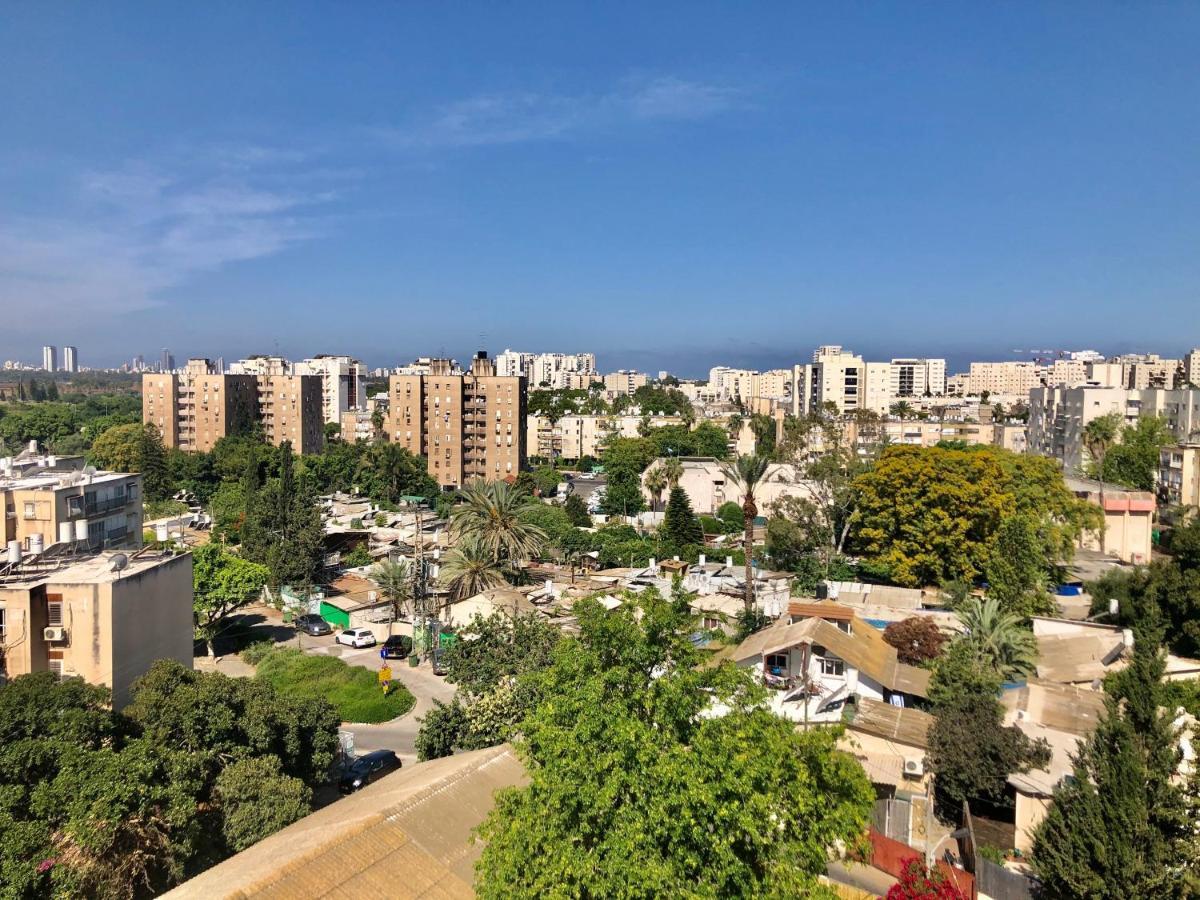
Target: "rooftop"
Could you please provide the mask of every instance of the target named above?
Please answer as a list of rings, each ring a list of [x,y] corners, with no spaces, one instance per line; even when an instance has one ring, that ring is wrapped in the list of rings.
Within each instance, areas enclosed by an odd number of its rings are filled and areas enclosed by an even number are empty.
[[[24,558],[21,563],[0,565],[0,587],[32,586],[41,583],[68,584],[106,584],[141,574],[180,557],[185,554],[152,550],[148,548],[135,552],[109,551],[72,553],[69,545],[56,544],[48,548],[45,553]]]

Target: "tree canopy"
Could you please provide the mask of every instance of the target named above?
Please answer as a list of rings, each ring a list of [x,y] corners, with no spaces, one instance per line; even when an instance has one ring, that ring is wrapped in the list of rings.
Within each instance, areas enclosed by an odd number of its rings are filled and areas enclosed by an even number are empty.
[[[521,725],[518,746],[530,770],[529,786],[500,792],[494,809],[480,830],[486,842],[475,885],[480,897],[828,896],[817,879],[833,846],[861,835],[874,795],[858,763],[834,748],[835,735],[825,731],[798,734],[791,724],[762,708],[762,689],[733,667],[703,668],[686,635],[690,629],[684,596],[665,601],[651,590],[611,612],[591,600],[576,604],[581,634],[558,641],[550,668],[531,676],[542,699]],[[729,713],[712,719],[700,714],[716,699],[725,703]]]

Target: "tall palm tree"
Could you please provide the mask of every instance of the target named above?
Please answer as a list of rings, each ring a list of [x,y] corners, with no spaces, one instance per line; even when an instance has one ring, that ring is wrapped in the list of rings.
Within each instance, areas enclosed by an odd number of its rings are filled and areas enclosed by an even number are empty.
[[[913,417],[914,413],[913,407],[906,401],[900,401],[891,405],[890,409],[891,415],[903,422],[907,419]]]
[[[754,521],[758,514],[758,508],[755,499],[756,489],[765,476],[769,463],[769,457],[757,454],[739,455],[732,463],[722,463],[722,470],[730,483],[738,486],[743,492],[742,506],[744,531],[743,538],[745,565],[744,605],[747,612],[753,611],[754,603],[754,590],[752,572],[753,535]]]
[[[474,537],[466,537],[450,549],[442,559],[439,571],[439,582],[449,591],[452,601],[459,601],[476,595],[484,591],[504,586],[506,582],[504,568],[494,557],[491,549]]]
[[[381,594],[391,602],[393,619],[398,621],[404,614],[406,605],[412,595],[412,586],[410,568],[404,560],[394,562],[385,560],[377,564],[371,571],[371,577],[379,587]]]
[[[489,552],[494,563],[507,563],[514,566],[538,553],[547,541],[547,536],[541,528],[522,519],[520,515],[522,508],[532,501],[530,495],[522,489],[503,481],[485,481],[477,478],[461,490],[461,502],[452,513],[451,534],[458,541],[473,539]]]
[[[1037,643],[1032,631],[1026,627],[1018,615],[1003,611],[998,600],[994,598],[971,598],[958,610],[957,615],[966,632],[961,639],[969,642],[980,659],[993,669],[1002,680],[1010,681],[1031,675],[1036,670],[1037,654]]]
[[[662,466],[668,482],[668,486],[673,489],[679,485],[683,475],[683,466],[681,460],[677,457],[668,457],[663,461]]]
[[[1113,412],[1094,419],[1085,426],[1083,432],[1083,444],[1095,466],[1095,473],[1100,485],[1099,497],[1101,509],[1105,507],[1105,486],[1104,463],[1108,450],[1116,442],[1121,422],[1120,413]],[[1106,553],[1106,523],[1102,523],[1099,532],[1100,551]]]
[[[668,486],[668,477],[663,466],[655,465],[649,469],[645,477],[645,487],[650,494],[653,502],[653,510],[657,511],[661,496]]]

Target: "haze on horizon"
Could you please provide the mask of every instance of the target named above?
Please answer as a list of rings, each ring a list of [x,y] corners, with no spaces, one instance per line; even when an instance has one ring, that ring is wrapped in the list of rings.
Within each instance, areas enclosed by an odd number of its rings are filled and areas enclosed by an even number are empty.
[[[604,365],[699,374],[718,362],[768,368],[807,359],[816,343],[841,343],[874,358],[918,353],[964,359],[1017,357],[1012,347],[1181,351],[1200,342],[1200,115],[1200,6],[1097,4],[799,6],[714,4],[430,8],[222,3],[190,8],[127,3],[102,7],[30,5],[9,8],[0,52],[0,357],[36,361],[42,343],[79,345],[84,365],[108,365],[169,346],[177,355],[352,353],[377,366],[444,351],[461,359],[475,349],[595,350]]]

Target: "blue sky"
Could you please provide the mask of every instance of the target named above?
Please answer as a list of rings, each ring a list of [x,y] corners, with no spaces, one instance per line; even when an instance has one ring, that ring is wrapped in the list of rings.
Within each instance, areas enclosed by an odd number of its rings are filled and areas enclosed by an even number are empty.
[[[106,364],[168,346],[179,355],[346,352],[380,366],[439,351],[464,358],[477,346],[597,351],[604,367],[633,366],[696,373],[717,362],[770,367],[807,359],[816,343],[841,343],[874,356],[920,353],[1001,358],[1028,346],[1181,351],[1200,342],[1200,4],[670,3],[255,4],[9,4],[0,40],[0,356],[36,360],[42,343],[78,344],[84,364]]]

